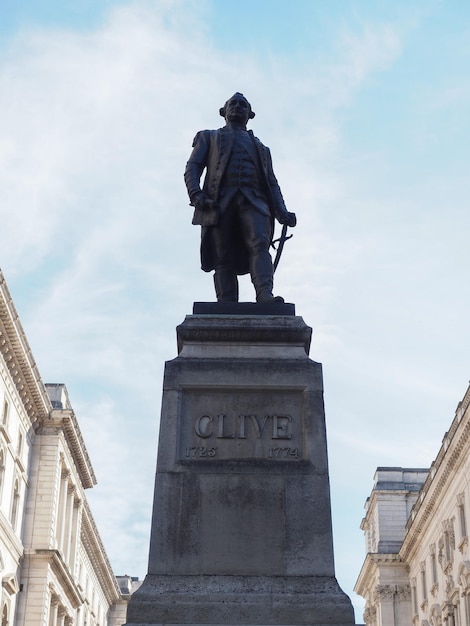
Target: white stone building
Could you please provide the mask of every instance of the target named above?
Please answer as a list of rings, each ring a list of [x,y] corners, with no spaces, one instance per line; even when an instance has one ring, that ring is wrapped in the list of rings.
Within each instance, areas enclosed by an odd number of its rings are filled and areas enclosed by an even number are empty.
[[[41,379],[3,277],[0,271],[0,575],[1,579],[0,626],[119,626],[126,621],[127,598],[122,594],[107,557],[87,502],[85,490],[96,485],[94,472],[73,410],[64,385],[44,385]]]
[[[429,469],[377,468],[373,490],[366,503],[366,513],[361,525],[365,533],[367,554],[354,590],[366,600],[364,619],[367,626],[470,626],[470,555],[468,543],[468,531],[470,520],[470,385],[462,401],[458,404],[454,420],[444,437],[439,453]]]

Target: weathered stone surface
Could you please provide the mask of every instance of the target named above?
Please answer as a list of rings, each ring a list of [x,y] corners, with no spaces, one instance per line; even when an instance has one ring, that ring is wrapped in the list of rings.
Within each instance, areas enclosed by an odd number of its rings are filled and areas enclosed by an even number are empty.
[[[135,626],[154,624],[206,624],[237,625],[296,624],[322,626],[352,626],[354,621],[349,600],[339,589],[335,579],[330,577],[293,577],[231,576],[217,577],[211,576],[173,577],[148,575],[143,587],[134,594],[128,609],[139,621],[132,622]],[[135,611],[134,601],[139,598],[139,612]],[[156,615],[161,621],[151,621]],[[179,620],[173,621],[176,614]]]
[[[335,580],[334,571],[321,365],[308,358],[311,331],[298,316],[234,316],[192,315],[178,329],[179,356],[166,364],[148,574],[140,590],[134,594],[128,609],[128,625],[207,624],[350,626],[354,623],[352,605]]]

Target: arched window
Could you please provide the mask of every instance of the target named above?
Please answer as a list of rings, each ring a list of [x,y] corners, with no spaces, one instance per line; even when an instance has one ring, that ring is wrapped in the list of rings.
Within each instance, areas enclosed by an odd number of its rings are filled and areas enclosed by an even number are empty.
[[[2,617],[1,626],[7,626],[9,625],[8,616],[8,608],[6,604],[4,604],[2,611]]]

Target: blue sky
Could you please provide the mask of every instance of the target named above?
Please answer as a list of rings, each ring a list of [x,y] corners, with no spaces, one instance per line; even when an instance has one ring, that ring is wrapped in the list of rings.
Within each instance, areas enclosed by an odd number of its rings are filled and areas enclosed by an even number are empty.
[[[365,554],[360,524],[376,466],[426,467],[431,463],[468,383],[468,323],[469,211],[470,5],[462,1],[267,1],[26,1],[0,0],[0,261],[44,381],[66,383],[100,482],[88,496],[115,572],[144,576],[146,569],[163,364],[176,355],[175,327],[191,312],[193,301],[213,300],[211,277],[199,271],[199,232],[192,224],[182,174],[196,130],[221,126],[218,109],[235,90],[246,93],[257,115],[249,125],[272,150],[274,166],[289,209],[297,213],[298,223],[276,275],[276,288],[314,329],[311,357],[323,363],[324,370],[337,577],[356,605],[356,620],[361,622],[362,602],[351,592]],[[253,299],[251,285],[242,283],[242,299]]]

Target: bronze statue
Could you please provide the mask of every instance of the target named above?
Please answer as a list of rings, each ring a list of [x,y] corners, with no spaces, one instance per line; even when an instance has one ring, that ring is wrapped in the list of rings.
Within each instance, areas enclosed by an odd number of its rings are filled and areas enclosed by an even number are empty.
[[[202,226],[201,245],[201,257],[202,269],[207,272],[214,270],[214,283],[218,301],[238,302],[238,275],[249,273],[256,292],[256,302],[284,302],[280,296],[273,296],[273,265],[269,250],[274,232],[274,217],[281,223],[292,227],[296,225],[296,214],[287,211],[280,188],[273,171],[270,151],[246,127],[248,120],[256,116],[243,94],[236,92],[219,111],[226,122],[225,127],[217,130],[204,130],[197,133],[193,143],[193,150],[187,163],[184,177],[190,199],[190,204],[195,207],[192,223]],[[199,183],[205,168],[206,173],[202,191]]]

